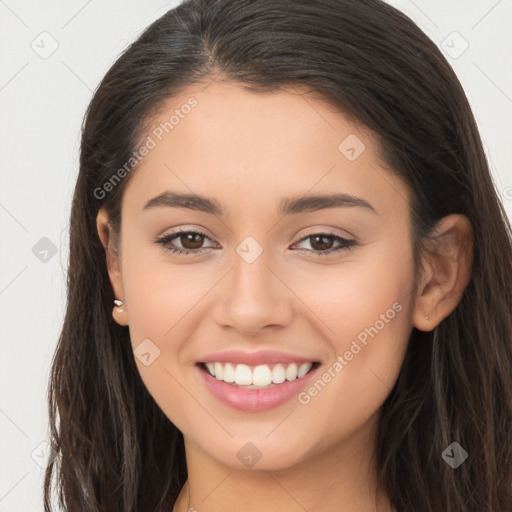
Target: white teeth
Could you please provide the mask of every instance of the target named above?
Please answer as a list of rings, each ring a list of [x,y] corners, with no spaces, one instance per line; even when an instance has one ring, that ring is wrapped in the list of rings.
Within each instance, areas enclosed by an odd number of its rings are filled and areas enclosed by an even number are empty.
[[[213,363],[209,362],[206,366],[210,374],[218,380],[234,384],[240,386],[247,386],[251,388],[264,388],[283,383],[285,380],[292,381],[305,376],[312,369],[312,362],[302,364],[298,367],[296,363],[281,363],[274,365],[272,370],[269,365],[259,365],[253,368],[245,364],[223,363],[217,362]]]
[[[224,365],[223,374],[223,380],[228,383],[232,383],[235,382],[235,369],[232,363],[227,363]]]
[[[252,384],[256,386],[266,386],[272,383],[272,376],[270,368],[266,365],[260,365],[255,367],[252,377]]]
[[[307,372],[311,369],[312,365],[309,363],[303,363],[298,369],[297,373],[297,377],[300,378],[307,374]]]
[[[277,384],[284,382],[286,378],[285,370],[283,365],[282,364],[279,364],[275,365],[272,371],[272,381]]]
[[[214,365],[214,369],[216,378],[219,380],[223,380],[223,366],[221,363],[217,362],[215,362]]]
[[[286,370],[285,374],[286,378],[288,381],[292,381],[296,379],[297,377],[297,366],[295,363],[291,363]]]
[[[239,385],[252,385],[252,372],[249,366],[242,364],[237,364],[235,371],[235,383]],[[223,380],[222,375],[219,376],[216,371],[216,378],[219,380]],[[220,364],[219,362],[215,364]]]

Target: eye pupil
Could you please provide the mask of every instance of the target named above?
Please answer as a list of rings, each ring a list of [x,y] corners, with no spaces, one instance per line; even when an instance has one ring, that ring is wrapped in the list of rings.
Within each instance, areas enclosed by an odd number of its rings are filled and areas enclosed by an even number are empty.
[[[182,240],[182,244],[185,249],[189,249],[192,250],[197,249],[202,247],[204,238],[204,235],[197,233],[186,233],[181,235]],[[197,238],[196,242],[194,244],[194,238]],[[183,239],[185,239],[187,243],[183,243]],[[188,242],[192,242],[192,245],[186,245],[190,243]]]
[[[319,250],[323,250],[331,248],[332,244],[332,238],[327,236],[321,235],[315,235],[310,238],[312,239],[311,246]],[[319,247],[317,243],[316,245],[316,240],[322,240],[325,242],[320,242]]]

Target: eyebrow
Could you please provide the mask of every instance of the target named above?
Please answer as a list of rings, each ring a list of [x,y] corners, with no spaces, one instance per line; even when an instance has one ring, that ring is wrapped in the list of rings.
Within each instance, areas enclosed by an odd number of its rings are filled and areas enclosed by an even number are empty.
[[[332,208],[341,208],[360,207],[379,215],[374,207],[364,199],[354,196],[342,193],[335,194],[302,196],[286,198],[281,201],[279,207],[278,214],[283,216],[308,212],[312,212]],[[208,213],[221,217],[225,216],[226,212],[222,205],[215,199],[195,194],[185,194],[166,191],[148,201],[142,210],[146,210],[157,207],[164,207],[181,208]]]

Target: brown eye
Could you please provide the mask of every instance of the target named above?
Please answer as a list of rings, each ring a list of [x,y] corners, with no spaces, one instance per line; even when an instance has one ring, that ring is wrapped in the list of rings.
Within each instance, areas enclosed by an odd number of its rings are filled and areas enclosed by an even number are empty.
[[[178,235],[178,237],[184,249],[191,250],[195,250],[201,248],[204,241],[205,236],[199,233],[193,232],[189,232]]]
[[[299,243],[310,240],[310,246],[313,248],[307,251],[312,252],[319,256],[328,255],[341,250],[351,250],[358,243],[354,240],[346,239],[333,233],[314,233],[303,238]],[[333,246],[336,242],[338,242],[339,246]]]
[[[156,240],[156,243],[163,246],[164,250],[173,252],[179,254],[199,254],[211,248],[209,247],[203,247],[204,241],[210,238],[204,233],[191,230],[187,231],[181,230],[176,233],[170,234]]]
[[[331,249],[334,242],[333,238],[323,235],[319,234],[321,235],[314,235],[310,237],[312,242],[311,241],[311,246],[315,249],[323,251],[323,250],[327,250]]]

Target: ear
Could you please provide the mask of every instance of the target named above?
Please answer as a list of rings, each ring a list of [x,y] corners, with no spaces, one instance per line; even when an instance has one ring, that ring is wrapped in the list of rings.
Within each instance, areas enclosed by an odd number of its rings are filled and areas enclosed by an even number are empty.
[[[452,214],[439,221],[427,242],[427,251],[423,258],[423,271],[418,289],[413,316],[413,326],[423,331],[429,331],[433,329],[456,308],[471,277],[473,258],[473,232],[471,224],[466,216],[458,214]]]
[[[96,221],[98,234],[103,246],[105,250],[107,267],[109,277],[115,298],[124,302],[124,292],[121,273],[121,264],[119,252],[119,248],[116,247],[114,234],[106,210],[102,207],[98,212]],[[113,316],[115,321],[120,325],[124,326],[128,325],[127,319],[126,304],[121,308],[113,307]]]

